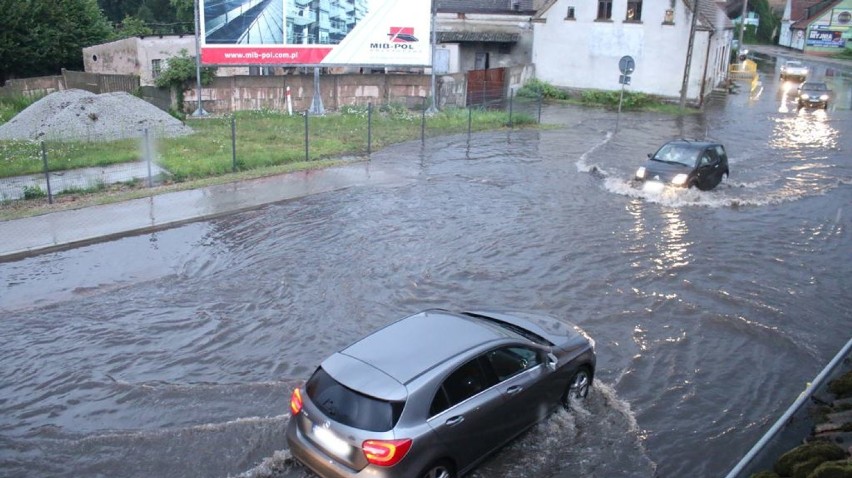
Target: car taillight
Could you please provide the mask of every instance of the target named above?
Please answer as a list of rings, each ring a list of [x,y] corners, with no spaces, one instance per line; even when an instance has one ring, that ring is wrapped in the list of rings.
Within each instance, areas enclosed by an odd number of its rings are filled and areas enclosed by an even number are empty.
[[[412,444],[412,439],[405,439],[401,440],[367,440],[363,442],[362,449],[368,462],[375,465],[387,467],[394,465],[401,461],[409,450]]]
[[[300,389],[296,388],[293,392],[291,396],[290,405],[290,411],[293,416],[297,415],[301,411],[303,404]]]

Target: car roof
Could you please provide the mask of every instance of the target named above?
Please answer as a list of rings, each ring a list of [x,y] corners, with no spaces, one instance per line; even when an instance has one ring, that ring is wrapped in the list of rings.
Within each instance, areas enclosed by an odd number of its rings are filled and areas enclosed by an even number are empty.
[[[720,145],[720,143],[712,141],[702,140],[676,139],[678,140],[673,140],[664,144],[672,144],[684,146],[688,146],[696,148],[704,148],[710,146]]]
[[[507,330],[475,317],[433,308],[399,320],[363,338],[344,349],[339,353],[361,361],[383,372],[404,385],[423,373],[446,361],[481,345],[509,338],[520,338]]]

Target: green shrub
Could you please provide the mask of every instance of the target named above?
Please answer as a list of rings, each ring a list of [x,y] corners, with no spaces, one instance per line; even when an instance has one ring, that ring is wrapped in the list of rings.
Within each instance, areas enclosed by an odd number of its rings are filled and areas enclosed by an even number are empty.
[[[830,392],[838,396],[838,398],[843,398],[852,397],[852,371],[850,371],[829,383],[828,387]]]
[[[775,464],[774,471],[783,476],[792,476],[794,468],[797,464],[807,462],[814,459],[819,459],[823,461],[838,460],[844,458],[846,454],[843,449],[829,442],[811,442],[799,446],[787,452],[781,456]]]
[[[620,99],[622,105],[622,109],[628,110],[633,109],[641,109],[657,102],[652,96],[639,92],[623,91],[623,99],[621,91],[585,90],[582,94],[580,99],[581,103],[588,105],[602,106],[614,109],[618,107]]]
[[[792,470],[792,478],[808,478],[813,471],[820,465],[825,461],[825,460],[820,457],[815,457],[808,460],[794,464]]]
[[[845,460],[838,461],[833,461],[825,462],[818,466],[807,478],[848,478],[852,477],[852,462]]]
[[[9,96],[0,96],[0,125],[8,121],[13,117],[43,97],[43,95],[32,96],[20,95],[13,95]]]
[[[750,478],[780,478],[780,477],[777,473],[770,471],[762,471],[751,475]]]
[[[33,199],[38,199],[43,198],[47,196],[46,191],[42,190],[40,186],[24,186],[24,199],[30,200]]]
[[[544,81],[536,79],[530,79],[516,92],[516,96],[530,98],[537,98],[540,96],[546,99],[551,99],[564,100],[569,98],[569,95],[564,91]]]

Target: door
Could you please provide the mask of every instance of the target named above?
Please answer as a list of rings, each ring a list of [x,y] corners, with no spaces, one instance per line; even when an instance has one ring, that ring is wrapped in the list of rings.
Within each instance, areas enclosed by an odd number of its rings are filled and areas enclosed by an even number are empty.
[[[438,390],[430,408],[429,425],[452,453],[459,470],[463,470],[503,443],[508,439],[503,421],[505,417],[501,416],[501,410],[503,403],[500,393],[494,385],[494,380],[485,372],[481,357],[477,357],[460,367],[449,376]]]
[[[544,363],[542,355],[534,349],[522,346],[506,346],[487,352],[486,357],[498,381],[497,389],[501,392],[505,409],[503,413],[507,429],[506,434],[512,436],[543,419],[549,412],[555,402],[551,399],[545,375],[550,373]]]
[[[720,162],[714,148],[711,147],[704,150],[698,160],[698,168],[696,176],[696,182],[700,190],[710,190],[718,184],[717,178],[720,178],[719,166]]]
[[[485,107],[489,104],[498,103],[502,102],[504,96],[505,82],[505,68],[494,68],[496,69],[478,70],[472,70],[467,73],[467,106],[477,105]]]

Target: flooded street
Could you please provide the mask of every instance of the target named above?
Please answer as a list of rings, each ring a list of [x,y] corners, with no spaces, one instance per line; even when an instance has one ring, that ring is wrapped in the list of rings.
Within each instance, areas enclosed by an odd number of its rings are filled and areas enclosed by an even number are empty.
[[[852,321],[852,77],[821,69],[837,97],[827,111],[797,110],[793,98],[778,81],[775,62],[760,60],[762,88],[750,95],[744,82],[740,92],[707,105],[703,113],[679,117],[648,113],[622,114],[615,134],[616,112],[570,106],[548,106],[541,120],[559,128],[462,135],[394,146],[374,154],[368,169],[392,178],[379,185],[318,194],[183,226],[0,264],[0,476],[76,477],[83,476],[161,477],[312,476],[288,460],[284,438],[290,393],[329,353],[392,320],[427,308],[532,310],[566,318],[586,329],[597,341],[598,385],[586,403],[551,417],[475,471],[475,477],[722,477],[787,407],[849,338]],[[723,141],[730,159],[731,176],[713,191],[642,192],[629,181],[648,153],[675,136]]]

